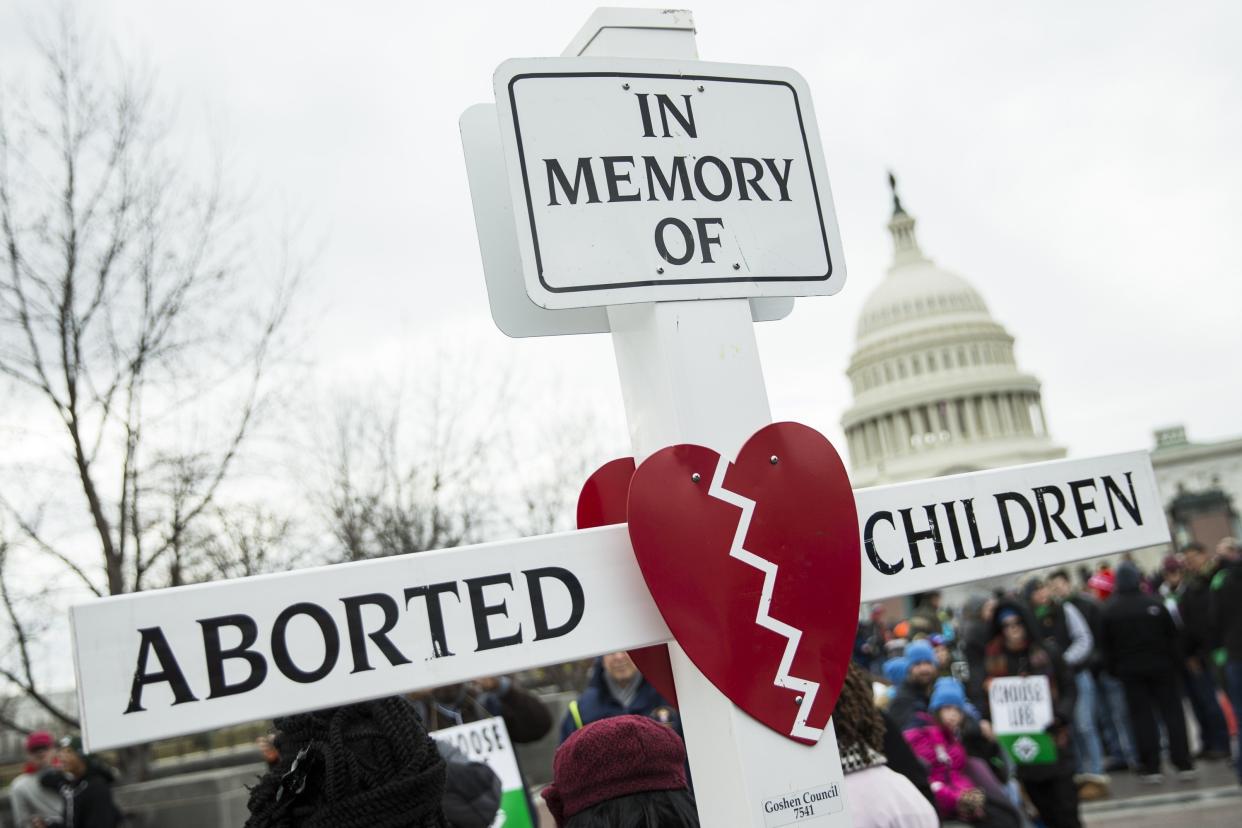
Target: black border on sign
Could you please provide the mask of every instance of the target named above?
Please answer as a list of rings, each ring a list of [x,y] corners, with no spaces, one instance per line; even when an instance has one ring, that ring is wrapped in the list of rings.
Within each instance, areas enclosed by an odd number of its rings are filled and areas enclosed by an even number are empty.
[[[797,282],[826,281],[832,276],[833,266],[816,178],[797,90],[786,80],[743,78],[672,73],[616,72],[534,72],[515,75],[508,83],[510,104],[533,243],[539,282],[550,293],[564,293],[649,286],[749,282]],[[803,143],[807,167],[811,180],[828,269],[823,275],[809,276],[783,276],[739,277],[733,276],[617,282],[569,287],[553,287],[545,280],[517,108],[514,87],[519,80],[534,78],[566,78],[571,77],[657,78],[774,85],[787,87],[793,96]]]

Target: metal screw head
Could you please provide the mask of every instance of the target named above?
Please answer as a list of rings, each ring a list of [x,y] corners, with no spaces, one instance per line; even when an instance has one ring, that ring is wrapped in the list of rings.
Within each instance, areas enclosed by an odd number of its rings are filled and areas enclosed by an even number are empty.
[[[776,465],[778,463],[779,459],[777,455],[772,455],[770,458],[770,462],[772,465]]]
[[[623,83],[623,89],[625,90],[629,90],[630,88],[630,84],[628,83]]]
[[[736,270],[740,270],[740,264],[738,263],[733,263],[732,267],[736,272]]]
[[[804,697],[800,695],[795,697],[795,702],[799,704],[803,703]]]
[[[664,272],[664,268],[662,267],[657,267],[657,274],[663,274]]]
[[[701,475],[695,471],[691,476],[691,480],[696,483],[701,482]]]
[[[697,88],[698,91],[701,92],[705,91],[705,87],[703,85],[699,85]]]

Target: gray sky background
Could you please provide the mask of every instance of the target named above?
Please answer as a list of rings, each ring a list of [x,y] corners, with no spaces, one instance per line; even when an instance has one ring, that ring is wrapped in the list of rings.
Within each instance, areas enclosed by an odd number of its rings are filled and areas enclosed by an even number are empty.
[[[851,398],[845,374],[859,308],[889,264],[887,167],[895,169],[925,253],[972,282],[1017,341],[1019,365],[1042,378],[1051,430],[1077,456],[1149,446],[1153,427],[1180,422],[1200,441],[1242,434],[1242,243],[1242,49],[1242,3],[738,2],[695,2],[700,55],[707,60],[793,66],[812,88],[849,269],[849,283],[836,297],[800,300],[791,318],[758,329],[774,417],[806,421],[842,443],[838,421]],[[178,139],[192,145],[205,135],[224,140],[237,179],[261,192],[273,229],[285,213],[303,218],[310,246],[322,247],[304,310],[315,330],[307,345],[322,380],[419,373],[430,350],[520,368],[515,416],[538,418],[567,390],[619,413],[620,399],[608,336],[508,341],[490,322],[457,128],[462,109],[491,99],[491,73],[507,57],[557,55],[594,9],[592,2],[457,3],[110,0],[86,4],[94,24],[127,56],[140,57],[159,73],[161,92],[178,107]],[[11,79],[30,68],[22,20],[42,3],[0,3],[0,69]],[[611,444],[624,445],[620,416],[611,417]]]

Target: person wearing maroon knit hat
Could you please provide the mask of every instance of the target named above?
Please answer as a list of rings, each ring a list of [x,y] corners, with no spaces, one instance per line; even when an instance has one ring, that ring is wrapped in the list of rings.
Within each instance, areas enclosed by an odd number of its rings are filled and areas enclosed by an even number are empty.
[[[601,828],[621,824],[643,828],[698,828],[699,824],[692,794],[688,791],[685,745],[673,729],[640,715],[623,715],[600,720],[575,731],[558,749],[553,760],[553,782],[541,792],[558,828]]]

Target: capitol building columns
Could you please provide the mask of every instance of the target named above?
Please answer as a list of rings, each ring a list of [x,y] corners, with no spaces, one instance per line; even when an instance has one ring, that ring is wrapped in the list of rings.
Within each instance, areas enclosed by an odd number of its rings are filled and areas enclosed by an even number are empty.
[[[854,402],[843,418],[854,485],[860,487],[1063,457],[1065,450],[1053,444],[1047,430],[1038,378],[1020,371],[1013,357],[1013,337],[992,318],[979,292],[961,277],[937,266],[922,253],[915,232],[916,221],[902,206],[894,191],[894,212],[889,225],[895,256],[887,275],[868,298],[859,319],[856,346],[847,372],[853,388]]]

